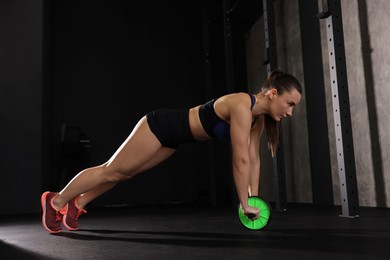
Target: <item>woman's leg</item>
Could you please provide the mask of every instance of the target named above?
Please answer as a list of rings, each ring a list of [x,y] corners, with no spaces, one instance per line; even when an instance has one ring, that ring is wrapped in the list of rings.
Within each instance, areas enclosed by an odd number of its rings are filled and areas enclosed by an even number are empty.
[[[160,142],[151,131],[147,123],[146,117],[143,117],[138,123],[130,135],[111,158],[108,162],[102,165],[84,170],[74,177],[62,191],[55,196],[52,202],[53,206],[58,210],[62,209],[68,202],[77,196],[84,193],[87,195],[90,190],[92,192],[85,198],[88,202],[100,195],[122,181],[129,179],[139,173],[159,163],[169,157],[175,151],[173,149],[162,147]]]
[[[108,183],[102,184],[87,192],[80,195],[75,202],[77,207],[80,209],[84,208],[85,206],[93,200],[101,195],[111,189],[119,183],[120,182],[111,182],[113,183]],[[136,171],[134,175],[145,171],[152,168],[168,158],[169,157],[174,153],[175,149],[173,149],[165,147],[161,147],[153,157],[147,162],[137,171]]]

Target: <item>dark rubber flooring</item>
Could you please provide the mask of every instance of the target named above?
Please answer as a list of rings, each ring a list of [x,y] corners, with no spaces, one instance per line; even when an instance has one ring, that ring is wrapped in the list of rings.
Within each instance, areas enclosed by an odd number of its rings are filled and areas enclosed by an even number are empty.
[[[0,216],[0,259],[161,259],[165,260],[176,259],[246,259],[273,259],[390,259],[390,209],[361,208],[361,217],[354,219],[338,217],[342,210],[338,207],[323,207],[301,204],[291,204],[286,212],[273,211],[270,223],[264,229],[257,231],[246,229],[238,220],[236,207],[228,206],[214,206],[194,204],[180,204],[176,205],[138,206],[122,208],[91,208],[87,215],[83,215],[79,222],[81,231],[65,231],[58,235],[50,235],[41,227],[40,214]]]

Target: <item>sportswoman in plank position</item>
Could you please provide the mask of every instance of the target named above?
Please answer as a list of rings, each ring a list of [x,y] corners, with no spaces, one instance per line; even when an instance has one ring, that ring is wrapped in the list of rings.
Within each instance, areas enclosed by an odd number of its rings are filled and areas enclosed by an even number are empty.
[[[83,209],[87,204],[122,181],[130,179],[136,175],[153,167],[165,160],[172,155],[180,144],[219,138],[230,141],[232,150],[232,159],[233,175],[237,193],[243,212],[254,220],[259,217],[259,210],[248,205],[248,196],[257,196],[258,192],[260,172],[260,158],[259,154],[261,137],[264,126],[267,130],[268,146],[274,156],[276,150],[279,133],[278,123],[281,119],[292,115],[293,108],[301,101],[302,88],[298,80],[293,76],[277,70],[273,72],[263,84],[258,94],[238,93],[225,95],[201,105],[188,109],[157,109],[142,117],[129,136],[109,160],[101,165],[83,170],[70,181],[61,192],[44,192],[41,197],[42,211],[42,222],[45,229],[51,233],[61,232],[61,221],[68,230],[78,230],[77,220],[80,215],[87,212]]]

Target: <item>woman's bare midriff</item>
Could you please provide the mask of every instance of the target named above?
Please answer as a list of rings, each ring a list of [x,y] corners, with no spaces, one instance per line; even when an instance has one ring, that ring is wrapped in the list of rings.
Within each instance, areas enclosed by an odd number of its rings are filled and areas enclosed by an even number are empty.
[[[190,129],[194,138],[199,141],[202,141],[211,139],[204,130],[200,121],[199,115],[199,111],[200,105],[199,106],[192,108],[189,111],[189,121]]]

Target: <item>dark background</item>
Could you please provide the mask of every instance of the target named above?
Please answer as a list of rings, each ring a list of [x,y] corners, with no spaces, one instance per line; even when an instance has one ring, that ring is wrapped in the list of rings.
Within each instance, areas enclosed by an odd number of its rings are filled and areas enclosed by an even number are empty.
[[[40,208],[39,199],[42,192],[46,190],[59,191],[83,166],[93,166],[106,162],[127,136],[140,118],[153,109],[161,107],[188,108],[207,101],[209,92],[214,97],[227,93],[223,40],[222,1],[49,1],[9,0],[0,2],[0,83],[1,147],[0,151],[2,179],[0,213],[38,212]],[[229,148],[225,143],[214,142],[216,152],[210,155],[207,142],[182,145],[171,158],[157,167],[117,187],[91,204],[96,206],[194,202],[193,201],[209,202],[210,188],[209,158],[215,160],[217,203],[231,203],[233,195],[229,159]],[[261,15],[261,1],[251,1],[232,2],[236,6],[233,16],[233,46],[235,91],[246,91],[245,33]],[[82,157],[67,159],[63,152],[62,129],[64,124],[80,128],[92,145],[85,149]],[[212,48],[212,92],[205,89],[203,16],[205,12],[210,14],[210,44]]]

